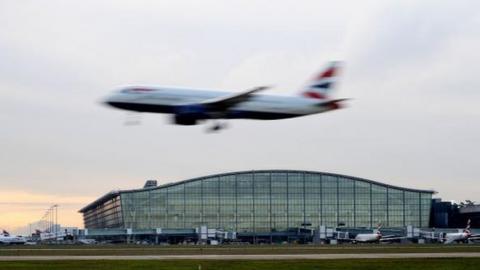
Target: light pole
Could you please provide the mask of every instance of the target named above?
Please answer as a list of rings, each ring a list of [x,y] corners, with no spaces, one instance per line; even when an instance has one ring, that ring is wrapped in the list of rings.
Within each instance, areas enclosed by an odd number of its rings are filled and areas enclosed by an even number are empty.
[[[57,228],[58,224],[58,204],[56,204],[52,206],[54,208],[55,212],[55,225],[54,223],[55,229],[54,227],[55,233],[55,240],[57,243],[58,239],[58,226]]]

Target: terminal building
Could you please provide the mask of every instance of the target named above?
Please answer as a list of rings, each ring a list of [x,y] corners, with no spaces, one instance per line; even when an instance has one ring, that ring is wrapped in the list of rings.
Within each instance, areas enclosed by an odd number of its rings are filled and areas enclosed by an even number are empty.
[[[321,172],[289,170],[261,170],[236,172],[212,175],[157,186],[155,181],[148,181],[144,188],[131,190],[113,191],[101,197],[80,210],[83,215],[86,232],[110,229],[110,231],[123,230],[151,232],[184,236],[206,228],[233,234],[240,238],[283,237],[292,232],[313,231],[321,227],[374,228],[380,223],[387,228],[401,228],[409,226],[420,228],[429,226],[432,197],[434,191],[399,187],[357,177]]]

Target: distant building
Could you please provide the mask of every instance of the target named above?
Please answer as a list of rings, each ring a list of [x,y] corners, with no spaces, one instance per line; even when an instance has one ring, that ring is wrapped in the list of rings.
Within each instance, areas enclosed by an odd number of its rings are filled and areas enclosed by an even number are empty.
[[[206,176],[159,186],[153,181],[148,181],[144,189],[113,191],[101,197],[80,210],[83,215],[86,229],[99,229],[108,228],[141,230],[156,229],[194,229],[204,226],[245,235],[266,235],[288,231],[297,228],[317,228],[321,225],[332,227],[342,226],[371,228],[380,223],[385,227],[403,227],[409,225],[417,227],[429,227],[431,204],[433,191],[397,187],[361,178],[330,173],[287,170],[263,170],[236,172]]]
[[[471,203],[472,204],[460,204],[454,203],[450,201],[443,201],[437,198],[432,200],[431,224],[430,225],[431,227],[440,228],[462,228],[466,227],[468,220],[471,220],[471,226],[475,228],[480,227],[480,205]]]
[[[456,204],[454,204],[450,201],[443,201],[439,198],[432,199],[432,209],[430,222],[430,227],[439,228],[454,228],[457,219],[458,213],[458,208]]]
[[[480,227],[480,205],[476,204],[477,205],[467,205],[459,208],[458,212],[459,214],[459,221],[463,223],[461,224],[466,224],[468,220],[471,220],[471,226],[476,228]]]

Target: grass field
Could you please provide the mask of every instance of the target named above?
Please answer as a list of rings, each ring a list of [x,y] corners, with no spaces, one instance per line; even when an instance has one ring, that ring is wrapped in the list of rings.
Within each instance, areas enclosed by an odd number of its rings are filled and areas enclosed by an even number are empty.
[[[44,261],[38,262],[34,261],[24,262],[0,262],[0,269],[5,270],[58,270],[62,269],[74,270],[78,269],[101,270],[107,269],[126,270],[134,270],[150,269],[160,270],[164,269],[173,270],[214,270],[218,269],[239,270],[250,270],[254,269],[259,270],[311,270],[315,269],[322,270],[337,269],[348,270],[386,269],[390,270],[405,269],[413,270],[417,269],[426,270],[432,269],[439,270],[467,270],[471,269],[479,270],[480,258],[459,258],[457,259],[411,259],[407,260],[395,259],[364,259],[342,260],[306,260],[284,261],[199,261],[193,260],[171,261]]]
[[[0,256],[26,256],[49,255],[153,255],[185,255],[208,254],[347,254],[370,253],[425,253],[466,252],[480,252],[480,245],[414,245],[380,244],[372,244],[368,245],[349,245],[327,246],[289,245],[240,246],[150,246],[128,245],[92,245],[88,246],[76,245],[70,245],[66,246],[58,245],[22,246],[6,246],[0,247]]]

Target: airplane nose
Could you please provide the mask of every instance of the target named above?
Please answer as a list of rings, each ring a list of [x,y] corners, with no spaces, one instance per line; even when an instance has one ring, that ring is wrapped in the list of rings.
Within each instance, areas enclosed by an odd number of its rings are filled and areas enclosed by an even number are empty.
[[[99,103],[106,106],[113,106],[113,101],[111,97],[107,97],[101,100],[100,101]]]
[[[103,100],[100,101],[101,104],[106,106],[121,109],[125,109],[125,103],[127,100],[122,96],[117,94],[113,94],[115,95],[108,96]]]

